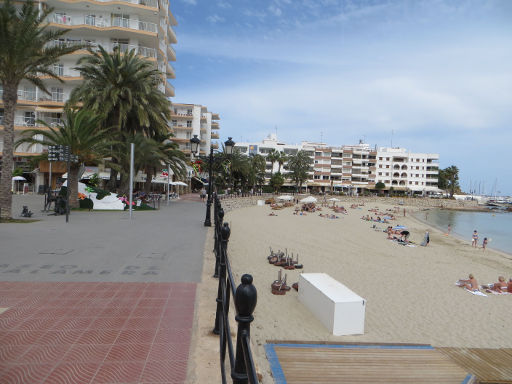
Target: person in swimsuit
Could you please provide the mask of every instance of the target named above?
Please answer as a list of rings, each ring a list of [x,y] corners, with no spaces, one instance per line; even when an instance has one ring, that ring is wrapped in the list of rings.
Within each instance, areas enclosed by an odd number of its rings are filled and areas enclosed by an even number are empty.
[[[507,292],[507,283],[504,277],[503,276],[499,276],[498,278],[498,282],[496,283],[481,286],[486,289],[487,289],[488,293],[490,290],[502,293],[500,292]]]
[[[476,248],[478,247],[478,234],[477,230],[474,230],[472,237],[472,246]]]
[[[482,246],[483,250],[485,250],[488,243],[488,240],[486,236],[483,240]]]
[[[469,274],[469,278],[465,280],[463,279],[462,279],[457,282],[457,285],[462,288],[465,288],[471,291],[478,291],[479,287],[476,279],[475,279],[473,274]]]

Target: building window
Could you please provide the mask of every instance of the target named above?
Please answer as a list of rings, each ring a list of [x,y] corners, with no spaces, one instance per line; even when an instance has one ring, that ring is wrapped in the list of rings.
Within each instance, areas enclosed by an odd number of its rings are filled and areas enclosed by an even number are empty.
[[[172,120],[171,125],[172,127],[176,127],[178,124],[177,125],[177,120]]]
[[[51,95],[52,101],[61,102],[63,101],[64,97],[63,88],[51,87]]]
[[[35,126],[35,113],[33,112],[25,112],[24,117],[24,121],[26,126]]]
[[[417,180],[415,183],[415,185],[418,185],[419,184]]]
[[[64,68],[63,64],[54,64],[53,67],[53,73],[58,76],[63,76],[64,72]]]
[[[191,132],[186,132],[186,137],[187,139],[191,139],[191,134],[192,136]]]
[[[191,116],[192,114],[192,109],[187,109],[187,115]]]
[[[390,167],[390,165],[386,165],[386,168],[389,169]]]
[[[192,121],[188,120],[187,121],[187,127],[192,127]]]
[[[4,124],[3,123],[4,115],[4,110],[2,109],[0,109],[0,125]]]
[[[389,161],[391,159],[388,157],[387,156],[386,161]]]
[[[378,175],[381,176],[382,176],[382,172],[379,172]]]

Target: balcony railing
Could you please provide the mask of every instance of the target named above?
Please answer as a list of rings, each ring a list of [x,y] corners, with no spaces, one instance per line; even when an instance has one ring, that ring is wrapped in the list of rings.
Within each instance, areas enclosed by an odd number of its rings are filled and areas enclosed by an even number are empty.
[[[108,27],[120,27],[129,29],[153,32],[157,33],[157,24],[133,19],[114,17],[109,20],[95,16],[73,17],[65,15],[54,14],[52,18],[50,19],[53,23],[71,26],[85,25],[103,28]]]
[[[109,44],[102,44],[103,48],[110,52],[112,52],[117,46],[122,52],[126,52],[135,49],[136,53],[141,56],[152,58],[157,58],[157,53],[155,49],[147,47],[136,45],[120,43],[113,43]],[[73,41],[64,41],[54,40],[48,44],[48,47],[67,47],[81,45],[91,48],[93,51],[97,51],[100,44],[92,43],[88,41],[79,40]]]

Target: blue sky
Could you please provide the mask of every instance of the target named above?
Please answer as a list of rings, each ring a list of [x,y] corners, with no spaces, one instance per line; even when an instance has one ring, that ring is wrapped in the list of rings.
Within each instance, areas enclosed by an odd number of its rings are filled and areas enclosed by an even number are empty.
[[[177,53],[174,102],[202,104],[221,115],[221,141],[231,135],[235,141],[258,141],[277,130],[279,139],[288,143],[322,140],[330,145],[353,144],[361,139],[372,145],[404,147],[415,152],[440,153],[440,167],[459,166],[462,190],[469,190],[471,182],[490,194],[497,179],[497,190],[512,196],[511,159],[506,155],[512,148],[512,1],[450,1],[446,0],[404,1],[290,0],[173,0],[170,7],[179,24],[175,29],[178,38]]]

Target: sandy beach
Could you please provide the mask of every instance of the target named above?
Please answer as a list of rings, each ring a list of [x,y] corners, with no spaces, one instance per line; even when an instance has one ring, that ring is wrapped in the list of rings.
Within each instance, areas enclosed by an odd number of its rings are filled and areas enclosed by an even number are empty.
[[[267,340],[386,342],[426,343],[435,346],[500,348],[512,346],[512,330],[510,326],[512,315],[512,295],[478,297],[455,286],[454,282],[472,272],[481,284],[495,282],[499,276],[512,277],[512,256],[495,251],[472,248],[470,244],[429,227],[409,215],[419,207],[407,207],[407,217],[403,216],[403,205],[391,225],[406,225],[411,234],[410,240],[419,245],[426,230],[430,231],[430,246],[407,247],[386,239],[385,229],[387,225],[360,220],[363,215],[372,214],[368,209],[377,208],[382,211],[393,207],[388,204],[372,202],[356,209],[348,208],[351,203],[343,203],[348,210],[348,215],[338,214],[339,220],[320,217],[318,212],[301,216],[293,215],[293,207],[275,211],[278,216],[269,216],[270,206],[253,206],[234,210],[226,214],[225,221],[232,225],[228,251],[237,282],[243,273],[252,273],[258,292],[258,301],[251,330],[251,338],[264,383],[273,383],[265,356],[264,345]],[[329,333],[316,317],[298,301],[298,294],[293,289],[284,296],[271,295],[270,283],[277,278],[278,268],[268,263],[269,247],[299,255],[300,262],[304,264],[303,272],[325,272],[367,300],[365,330],[365,335],[336,337]],[[211,310],[203,307],[199,309],[199,317],[210,317],[201,333],[207,338],[212,316],[203,312]],[[289,285],[297,281],[300,271],[286,271]],[[210,272],[207,265],[213,258],[207,257],[204,279]],[[210,278],[204,285],[213,285],[216,281]],[[323,208],[322,213],[332,213],[331,209]]]

